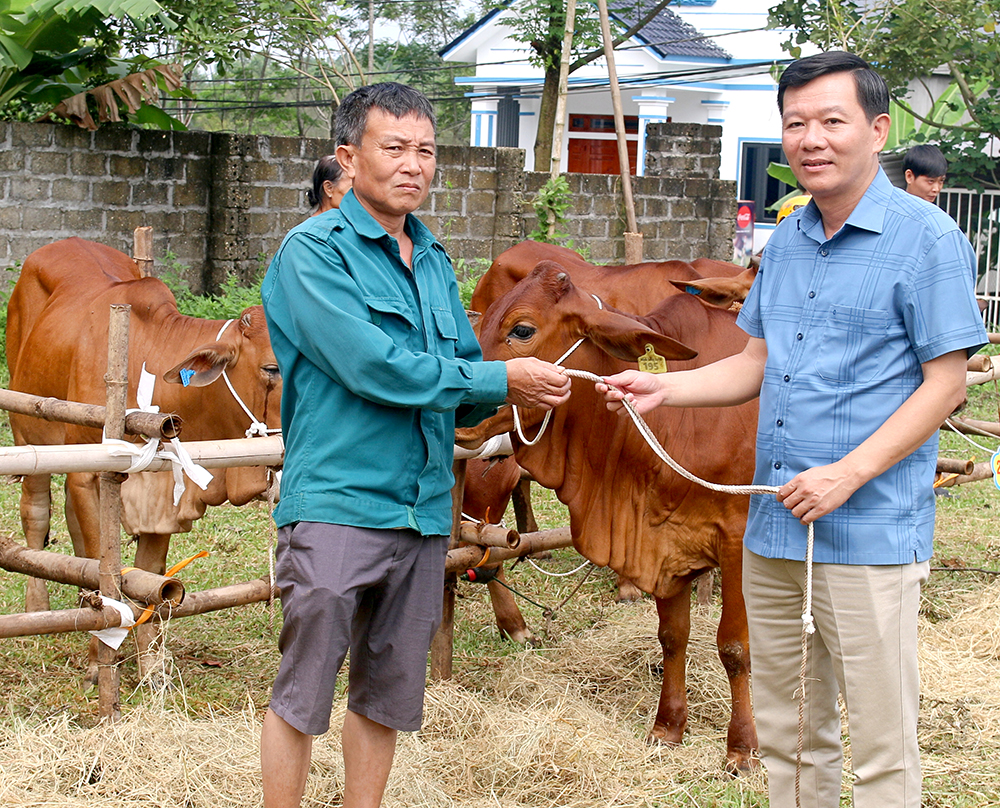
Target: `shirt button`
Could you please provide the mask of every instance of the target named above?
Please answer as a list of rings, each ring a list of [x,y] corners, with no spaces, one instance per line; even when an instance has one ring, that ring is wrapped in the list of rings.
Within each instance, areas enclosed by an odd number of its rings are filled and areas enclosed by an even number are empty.
[[[790,377],[789,375],[785,375],[783,378],[783,379],[785,382],[789,382],[790,381]]]
[[[776,462],[774,464],[774,468],[779,471],[782,465],[780,462]]]
[[[803,335],[802,333],[798,333],[796,336],[797,341],[798,340],[802,340],[803,339]]]
[[[820,251],[820,254],[825,257],[828,255],[828,250],[824,249]]]
[[[783,420],[779,419],[775,422],[778,427],[782,427],[783,425]]]
[[[810,291],[808,295],[808,296],[810,299],[815,298],[816,294],[814,291]]]

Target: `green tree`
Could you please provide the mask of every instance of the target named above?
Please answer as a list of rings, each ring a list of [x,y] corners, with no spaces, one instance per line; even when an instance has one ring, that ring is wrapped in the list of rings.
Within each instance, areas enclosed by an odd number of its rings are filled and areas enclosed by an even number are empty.
[[[1000,43],[996,37],[1000,13],[1000,0],[786,0],[782,0],[770,10],[769,27],[791,29],[791,33],[783,46],[794,57],[800,56],[802,44],[809,42],[824,50],[841,49],[857,53],[876,67],[889,85],[894,102],[903,113],[913,117],[912,141],[934,140],[949,157],[949,174],[959,183],[977,187],[1000,188],[997,159],[991,157],[988,147],[1000,133]],[[927,89],[926,77],[940,70],[951,78],[951,86],[928,114],[917,114],[914,103]],[[937,99],[929,97],[926,106]]]

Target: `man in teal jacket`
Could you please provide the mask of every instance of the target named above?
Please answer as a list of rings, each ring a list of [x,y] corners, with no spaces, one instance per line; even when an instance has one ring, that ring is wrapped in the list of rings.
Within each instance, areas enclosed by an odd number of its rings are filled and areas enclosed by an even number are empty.
[[[350,648],[349,702],[341,736],[345,763],[344,808],[379,805],[391,765],[397,730],[412,731],[420,727],[427,652],[441,615],[445,557],[451,522],[452,453],[454,427],[476,424],[504,402],[549,409],[569,397],[569,379],[559,368],[533,358],[485,363],[460,302],[452,266],[442,246],[412,214],[427,197],[436,165],[433,110],[425,96],[405,86],[389,83],[360,88],[343,100],[337,115],[337,157],[354,186],[337,209],[310,218],[286,235],[261,288],[271,339],[283,378],[282,423],[286,446],[281,501],[274,514],[279,530],[276,573],[285,621],[279,642],[283,657],[260,739],[265,808],[299,806],[310,762],[312,736],[328,730],[337,672]]]

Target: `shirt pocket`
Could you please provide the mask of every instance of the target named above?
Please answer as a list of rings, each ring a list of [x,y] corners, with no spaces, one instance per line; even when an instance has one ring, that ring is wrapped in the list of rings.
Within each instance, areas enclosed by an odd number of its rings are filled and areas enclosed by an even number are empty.
[[[435,326],[435,335],[440,356],[447,358],[455,358],[458,339],[458,330],[454,315],[449,309],[431,308]]]
[[[816,373],[824,380],[843,383],[864,383],[872,380],[881,369],[883,349],[887,339],[889,322],[888,311],[845,306],[836,304],[831,307],[822,330],[815,362]]]
[[[365,294],[364,298],[372,323],[394,340],[399,345],[414,349],[408,342],[416,332],[413,316],[410,308],[402,298],[396,297]]]

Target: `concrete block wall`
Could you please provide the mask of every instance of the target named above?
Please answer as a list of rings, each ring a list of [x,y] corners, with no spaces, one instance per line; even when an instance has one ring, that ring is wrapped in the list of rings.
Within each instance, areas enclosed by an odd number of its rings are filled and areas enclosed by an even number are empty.
[[[306,192],[316,160],[334,149],[329,139],[238,136],[224,133],[147,131],[107,126],[94,133],[52,124],[0,123],[0,269],[14,267],[39,246],[73,235],[101,242],[130,254],[134,227],[153,226],[157,274],[165,270],[165,255],[172,252],[194,291],[212,290],[232,273],[247,281],[255,279],[288,230],[308,215]],[[634,196],[646,260],[731,256],[736,193],[734,183],[718,181],[719,127],[667,123],[649,127],[647,177],[634,178]],[[461,268],[491,259],[525,237],[536,224],[531,202],[548,175],[524,172],[524,152],[518,149],[445,146],[438,150],[438,171],[430,196],[419,213]],[[618,176],[568,174],[572,198],[567,231],[575,246],[596,263],[622,262],[625,215]]]

